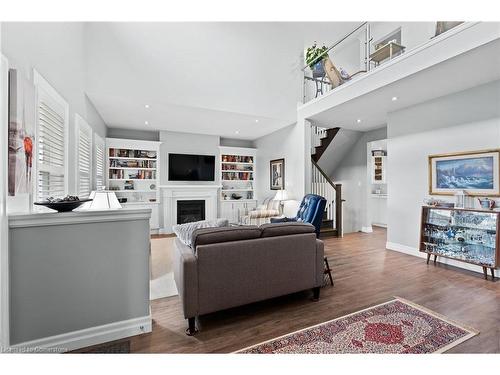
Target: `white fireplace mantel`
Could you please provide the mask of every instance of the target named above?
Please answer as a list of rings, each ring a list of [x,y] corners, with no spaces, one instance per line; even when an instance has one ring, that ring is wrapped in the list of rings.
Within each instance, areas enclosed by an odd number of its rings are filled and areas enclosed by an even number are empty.
[[[213,220],[217,218],[217,214],[218,190],[223,186],[219,185],[182,185],[161,185],[159,186],[163,208],[163,219],[164,227],[162,231],[164,233],[172,233],[172,226],[177,224],[177,200],[205,200],[205,218],[208,220]]]

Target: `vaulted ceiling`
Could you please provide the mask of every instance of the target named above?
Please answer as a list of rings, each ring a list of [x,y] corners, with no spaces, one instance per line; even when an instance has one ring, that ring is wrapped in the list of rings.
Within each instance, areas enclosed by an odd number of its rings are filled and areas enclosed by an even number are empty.
[[[315,41],[326,44],[332,43],[356,27],[359,23],[336,23],[86,23],[85,32],[87,79],[87,94],[108,126],[146,130],[169,130],[218,135],[231,138],[254,139],[295,122],[297,105],[302,96],[302,64],[301,51]]]

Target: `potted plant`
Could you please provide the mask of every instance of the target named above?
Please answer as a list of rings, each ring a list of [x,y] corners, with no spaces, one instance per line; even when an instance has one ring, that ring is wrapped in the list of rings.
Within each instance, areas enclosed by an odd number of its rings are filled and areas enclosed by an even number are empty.
[[[306,53],[306,64],[311,68],[314,78],[324,77],[325,73],[323,61],[328,56],[327,51],[327,47],[323,45],[322,47],[317,47],[316,41],[311,47],[307,48]]]

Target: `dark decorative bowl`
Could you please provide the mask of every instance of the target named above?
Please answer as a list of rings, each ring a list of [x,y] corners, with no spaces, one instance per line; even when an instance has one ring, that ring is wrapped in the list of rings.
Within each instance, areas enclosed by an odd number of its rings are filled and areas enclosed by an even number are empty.
[[[75,201],[53,202],[34,202],[35,206],[36,205],[44,206],[57,211],[60,212],[67,212],[72,211],[84,203],[90,201],[92,201],[92,199],[80,199],[82,200]]]

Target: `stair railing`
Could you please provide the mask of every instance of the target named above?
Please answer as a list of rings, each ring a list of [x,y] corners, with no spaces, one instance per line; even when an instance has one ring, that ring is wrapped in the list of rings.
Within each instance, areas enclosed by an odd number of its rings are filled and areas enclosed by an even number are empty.
[[[311,126],[311,154],[315,154],[315,147],[320,146],[321,144],[321,139],[327,136],[327,128],[320,127],[316,126]]]
[[[342,184],[335,184],[326,174],[312,158],[311,160],[312,164],[311,173],[311,192],[325,198],[327,202],[325,207],[326,219],[333,222],[332,227],[337,230],[337,236],[340,237],[343,235],[342,220],[343,203],[342,194]]]

